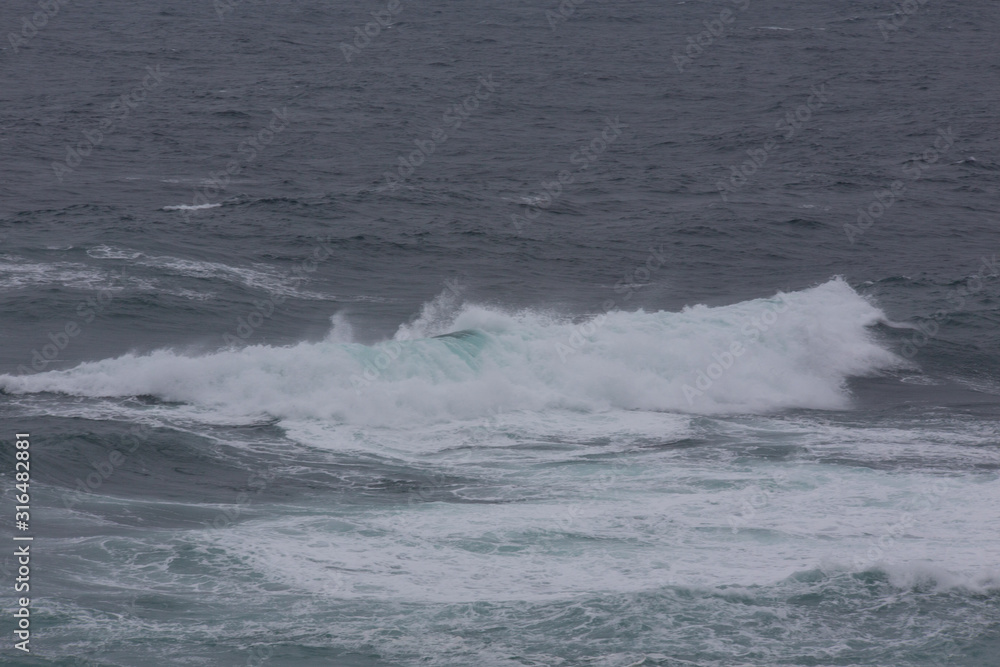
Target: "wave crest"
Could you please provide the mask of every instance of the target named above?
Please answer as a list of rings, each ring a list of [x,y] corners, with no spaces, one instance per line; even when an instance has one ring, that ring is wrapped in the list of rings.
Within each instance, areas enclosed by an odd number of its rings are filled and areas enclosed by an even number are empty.
[[[350,342],[350,328],[340,315],[326,340],[281,347],[259,345],[193,356],[168,349],[86,363],[72,369],[25,376],[0,376],[0,388],[10,393],[54,392],[93,397],[156,396],[166,401],[187,403],[229,414],[329,420],[379,425],[477,418],[502,412],[559,409],[590,411],[621,409],[709,414],[767,412],[790,408],[841,409],[850,405],[845,380],[906,363],[879,344],[869,327],[886,319],[882,312],[839,278],[810,289],[720,307],[694,306],[678,312],[615,311],[575,321],[529,310],[514,312],[472,304],[458,305],[444,296],[425,306],[423,315],[411,325],[401,326],[394,339],[372,346]]]

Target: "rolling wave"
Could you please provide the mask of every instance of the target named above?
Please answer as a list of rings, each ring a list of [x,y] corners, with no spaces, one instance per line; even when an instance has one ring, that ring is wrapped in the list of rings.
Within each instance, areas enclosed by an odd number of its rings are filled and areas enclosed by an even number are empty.
[[[393,339],[371,346],[354,343],[343,317],[337,315],[326,340],[281,347],[262,345],[197,354],[167,349],[86,363],[68,370],[21,376],[0,375],[0,388],[9,393],[55,392],[86,397],[152,396],[228,414],[380,425],[476,418],[498,412],[564,409],[589,412],[619,409],[706,414],[763,413],[792,408],[842,409],[850,406],[845,380],[906,364],[881,344],[870,327],[886,320],[882,312],[838,277],[813,288],[720,307],[693,306],[679,312],[611,311],[579,321],[531,310],[512,312],[474,304],[446,305],[440,298],[425,307],[422,318],[401,327]]]

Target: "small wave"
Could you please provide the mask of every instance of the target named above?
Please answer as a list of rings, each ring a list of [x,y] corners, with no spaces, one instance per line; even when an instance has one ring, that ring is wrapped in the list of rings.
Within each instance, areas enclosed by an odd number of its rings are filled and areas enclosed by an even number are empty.
[[[161,210],[166,211],[174,211],[199,210],[213,208],[222,206],[222,203],[205,203],[207,204],[193,205],[184,205],[186,204],[164,206]]]
[[[194,260],[168,256],[155,256],[125,248],[100,245],[86,251],[89,256],[96,259],[124,259],[132,261],[135,265],[150,267],[171,274],[194,278],[210,280],[219,280],[274,294],[320,300],[332,300],[337,298],[329,295],[300,290],[294,286],[295,278],[273,266],[258,264],[251,267],[230,266],[224,263]],[[349,300],[376,300],[376,297],[357,297]]]
[[[143,256],[141,252],[116,248],[105,245],[101,245],[88,249],[86,252],[88,256],[97,259],[122,259],[131,260]]]
[[[955,572],[945,567],[930,563],[901,563],[903,564],[881,565],[871,568],[872,572],[884,572],[893,586],[900,589],[920,589],[938,592],[951,591],[960,591],[984,594],[1000,592],[1000,568],[985,569],[975,572]]]
[[[8,261],[0,261],[0,289],[14,289],[42,285],[55,285],[78,289],[121,289],[120,283],[116,282],[116,277],[104,271],[87,266],[83,264],[66,262],[44,263],[31,262],[7,257]]]

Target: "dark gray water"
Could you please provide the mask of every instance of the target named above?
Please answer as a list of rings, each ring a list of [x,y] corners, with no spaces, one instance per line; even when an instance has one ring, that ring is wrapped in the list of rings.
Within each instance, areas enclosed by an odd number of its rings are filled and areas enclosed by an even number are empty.
[[[704,2],[331,2],[18,0],[0,8],[0,422],[3,426],[4,534],[14,535],[14,433],[31,432],[31,654],[13,648],[13,616],[1,623],[0,662],[15,665],[994,665],[1000,648],[1000,437],[1000,287],[996,110],[1000,95],[1000,12],[986,0],[800,3],[735,0]],[[0,575],[13,587],[16,559],[0,557]]]

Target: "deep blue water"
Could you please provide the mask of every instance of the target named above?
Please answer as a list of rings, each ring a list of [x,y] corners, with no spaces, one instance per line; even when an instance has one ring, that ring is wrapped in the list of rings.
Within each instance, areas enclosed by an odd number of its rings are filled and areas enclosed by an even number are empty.
[[[986,0],[798,3],[757,0],[694,2],[366,2],[14,0],[0,10],[0,416],[5,503],[0,530],[14,536],[14,432],[32,433],[32,653],[13,648],[13,588],[4,598],[0,662],[15,665],[961,665],[995,665],[1000,651],[1000,236],[997,232],[1000,13]],[[16,562],[7,552],[0,573],[12,588]]]

